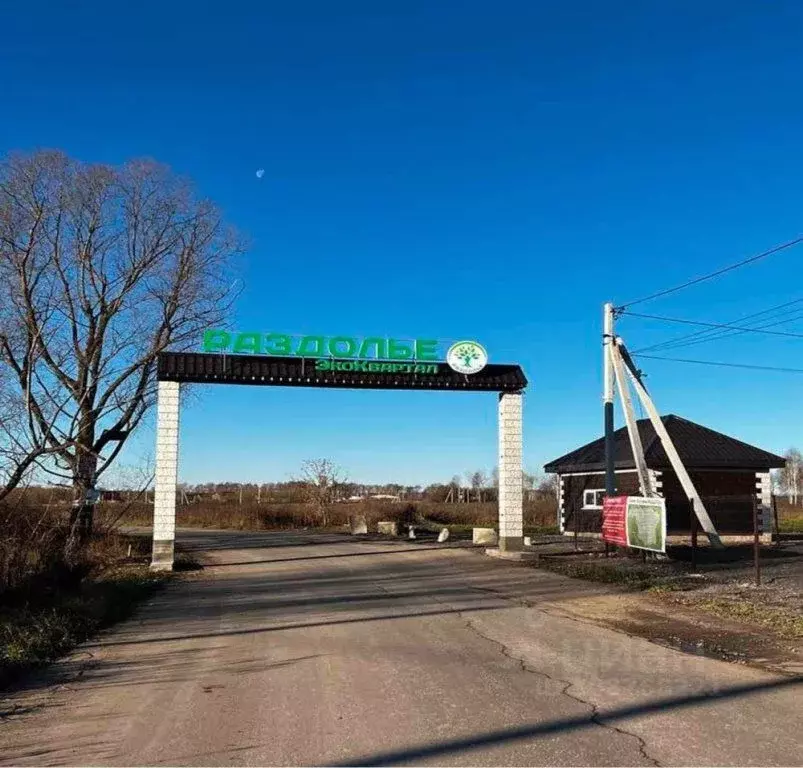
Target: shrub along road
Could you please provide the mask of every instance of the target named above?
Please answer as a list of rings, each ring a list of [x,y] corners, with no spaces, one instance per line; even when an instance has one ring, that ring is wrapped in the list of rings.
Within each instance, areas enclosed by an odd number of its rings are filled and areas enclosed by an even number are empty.
[[[207,569],[173,582],[130,619],[30,681],[26,689],[5,699],[0,727],[0,763],[19,765],[307,765],[408,763],[442,765],[800,765],[803,739],[798,727],[801,680],[679,652],[569,616],[571,603],[604,594],[610,588],[485,558],[472,550],[403,541],[357,541],[340,534],[184,531],[179,539],[202,555]]]

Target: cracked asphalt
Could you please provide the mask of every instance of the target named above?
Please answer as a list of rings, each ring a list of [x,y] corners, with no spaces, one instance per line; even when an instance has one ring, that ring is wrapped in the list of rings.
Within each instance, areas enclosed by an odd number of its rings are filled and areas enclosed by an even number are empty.
[[[179,531],[179,542],[202,555],[206,570],[175,581],[144,605],[133,619],[100,636],[3,699],[0,726],[0,764],[7,765],[602,765],[803,765],[803,735],[798,727],[803,691],[799,679],[679,652],[571,617],[571,601],[605,594],[609,588],[483,557],[477,550],[402,541],[365,541],[338,534]]]

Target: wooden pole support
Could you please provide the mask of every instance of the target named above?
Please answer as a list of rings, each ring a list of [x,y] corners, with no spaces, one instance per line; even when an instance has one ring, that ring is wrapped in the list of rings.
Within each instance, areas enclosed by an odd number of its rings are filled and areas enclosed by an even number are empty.
[[[684,491],[692,504],[692,508],[711,544],[716,549],[724,548],[718,533],[706,510],[704,505],[662,421],[655,405],[643,384],[629,357],[624,346],[620,341],[619,345],[624,352],[622,358],[637,394],[649,416],[651,423],[663,446],[672,467]]]

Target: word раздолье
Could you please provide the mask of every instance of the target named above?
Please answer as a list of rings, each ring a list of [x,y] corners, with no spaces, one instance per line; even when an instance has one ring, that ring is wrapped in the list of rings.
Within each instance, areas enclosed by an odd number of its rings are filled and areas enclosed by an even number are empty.
[[[346,336],[312,336],[294,337],[286,334],[251,332],[232,333],[216,329],[211,329],[204,332],[203,352],[230,352],[234,354],[260,354],[286,356],[349,358],[383,360],[435,361],[439,359],[437,340],[423,339],[407,341],[388,338],[372,337],[362,339]]]

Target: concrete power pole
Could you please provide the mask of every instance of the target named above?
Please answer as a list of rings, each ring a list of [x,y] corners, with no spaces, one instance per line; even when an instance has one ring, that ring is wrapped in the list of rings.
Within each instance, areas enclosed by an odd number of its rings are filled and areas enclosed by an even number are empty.
[[[614,496],[616,491],[614,463],[614,374],[612,348],[614,337],[614,316],[613,305],[609,302],[604,304],[603,329],[603,373],[604,433],[605,465],[605,490],[606,496]]]

